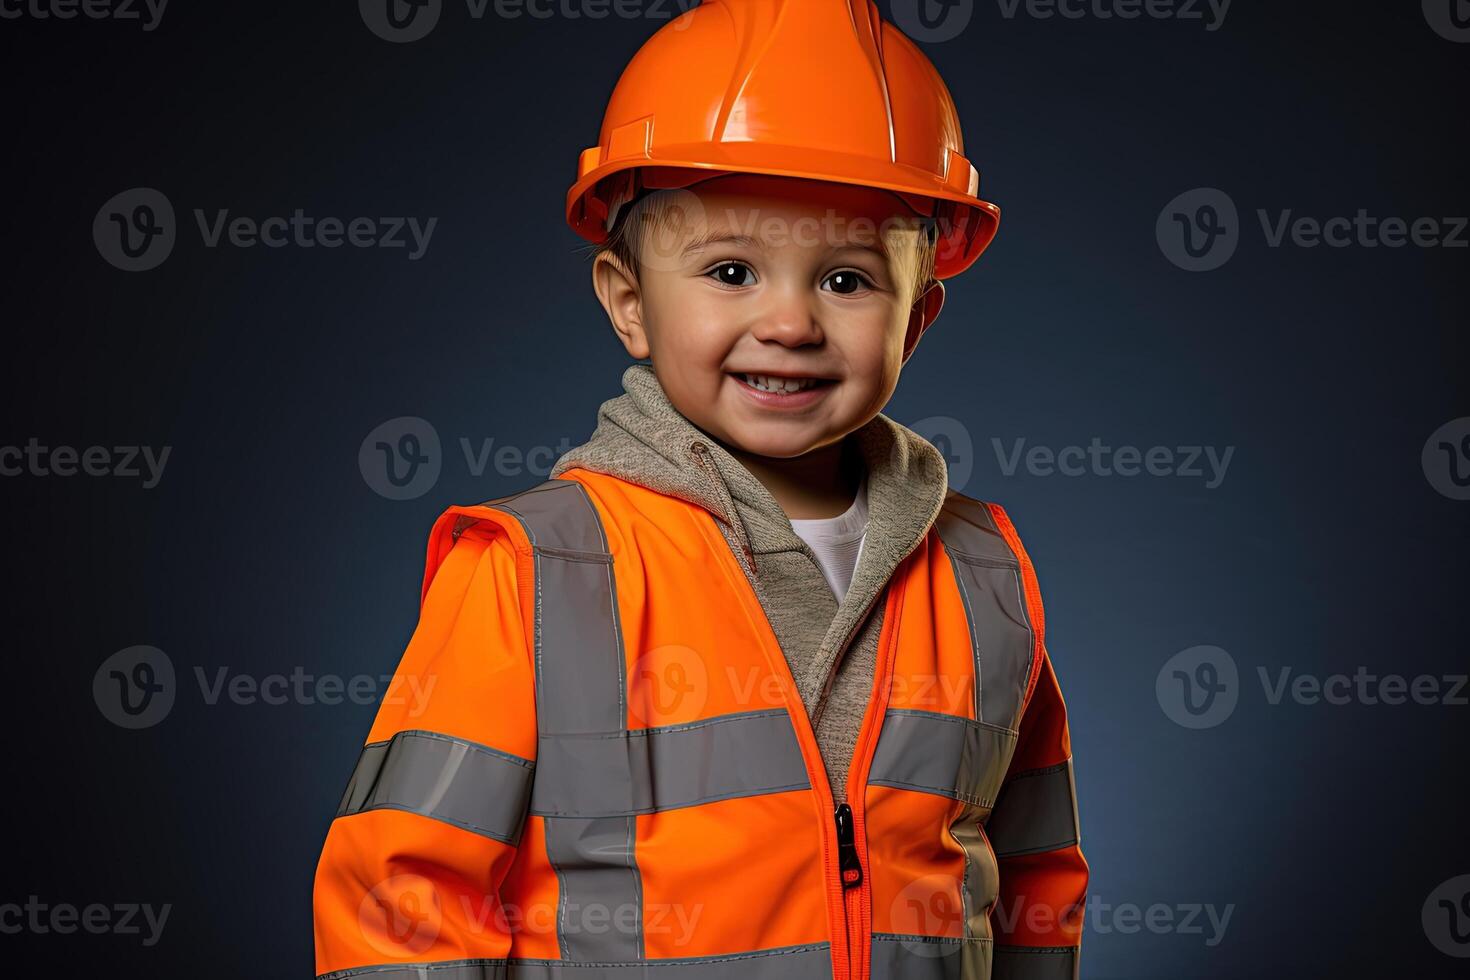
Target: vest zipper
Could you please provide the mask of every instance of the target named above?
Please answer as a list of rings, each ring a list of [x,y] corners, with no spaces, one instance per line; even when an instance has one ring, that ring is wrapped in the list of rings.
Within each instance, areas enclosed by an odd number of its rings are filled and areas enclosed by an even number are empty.
[[[848,975],[851,980],[858,980],[865,977],[866,951],[863,902],[865,878],[856,843],[854,813],[849,803],[843,802],[835,806],[834,817],[837,831],[838,849],[848,953]]]
[[[832,912],[841,909],[842,929],[832,935],[834,980],[870,980],[871,908],[870,876],[863,873],[863,856],[867,853],[862,797],[877,740],[886,712],[895,638],[880,636],[871,697],[848,773],[848,797],[857,797],[858,805],[836,804],[830,790],[830,781],[816,741],[815,725],[802,700],[798,686],[749,577],[729,576],[752,624],[759,622],[775,645],[774,657],[769,649],[766,656],[773,672],[783,679],[788,714],[802,748],[812,788],[820,803],[833,809],[833,839],[837,845],[835,869],[830,864],[825,872]],[[895,613],[904,592],[891,581],[873,597],[842,645],[844,651],[881,598],[888,606],[882,632],[895,635],[902,618]],[[737,570],[744,571],[741,553],[730,548],[711,520],[707,526],[713,534],[710,545],[730,556]],[[700,443],[693,451],[696,459],[709,448]],[[894,575],[917,546],[896,565]]]
[[[834,813],[837,832],[839,852],[839,866],[844,889],[850,889],[858,886],[863,880],[862,867],[858,857],[854,836],[852,809],[848,803],[844,802],[837,805]]]
[[[846,787],[848,801],[839,806],[839,825],[846,824],[849,847],[841,867],[851,866],[855,873],[850,876],[844,871],[844,905],[848,924],[849,980],[869,980],[871,971],[872,906],[871,875],[863,873],[864,863],[871,867],[865,824],[865,791],[877,743],[887,714],[898,632],[901,627],[901,611],[905,585],[900,580],[884,590],[885,616],[875,658],[873,685],[854,752]]]

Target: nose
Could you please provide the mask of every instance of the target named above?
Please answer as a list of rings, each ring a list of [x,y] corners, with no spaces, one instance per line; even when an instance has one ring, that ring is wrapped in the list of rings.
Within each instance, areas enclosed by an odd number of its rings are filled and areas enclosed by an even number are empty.
[[[822,343],[824,335],[813,303],[798,289],[774,290],[768,294],[768,301],[759,312],[751,329],[751,335],[763,342],[773,342],[792,348]]]

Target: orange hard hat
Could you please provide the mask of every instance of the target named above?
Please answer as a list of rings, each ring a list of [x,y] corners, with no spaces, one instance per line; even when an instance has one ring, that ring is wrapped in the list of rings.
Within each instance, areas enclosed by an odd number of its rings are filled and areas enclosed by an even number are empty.
[[[637,52],[616,85],[605,112],[598,144],[581,152],[577,179],[567,194],[567,221],[581,237],[603,243],[622,206],[647,189],[682,187],[728,173],[766,174],[862,185],[894,192],[919,214],[932,218],[937,241],[936,278],[948,278],[967,269],[995,236],[1000,208],[978,197],[979,173],[966,157],[954,102],[933,64],[899,29],[881,19],[872,0],[706,0],[659,29]]]

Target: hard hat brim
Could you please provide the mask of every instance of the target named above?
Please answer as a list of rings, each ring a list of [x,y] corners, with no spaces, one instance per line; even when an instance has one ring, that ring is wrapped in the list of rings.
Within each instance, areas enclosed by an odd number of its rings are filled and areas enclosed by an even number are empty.
[[[956,173],[943,180],[935,173],[902,164],[804,147],[780,147],[767,144],[724,142],[659,147],[655,152],[597,163],[598,146],[583,152],[584,171],[567,193],[566,212],[567,222],[581,237],[596,244],[607,240],[608,202],[598,198],[599,184],[610,177],[633,169],[657,168],[659,187],[684,187],[727,173],[758,174],[866,186],[937,203],[930,214],[940,222],[935,277],[941,279],[957,275],[973,264],[995,236],[1001,210],[970,190],[978,181],[971,166],[961,158],[966,173]]]

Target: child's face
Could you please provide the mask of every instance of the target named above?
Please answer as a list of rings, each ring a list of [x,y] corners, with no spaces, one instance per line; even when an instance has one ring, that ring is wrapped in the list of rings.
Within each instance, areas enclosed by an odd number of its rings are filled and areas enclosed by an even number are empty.
[[[921,231],[898,197],[875,189],[794,179],[735,175],[708,180],[677,194],[669,221],[645,232],[637,279],[603,256],[594,267],[594,285],[623,343],[634,358],[651,358],[655,373],[674,406],[693,423],[728,446],[763,456],[790,458],[833,443],[873,418],[891,399],[902,365],[942,305],[943,288],[933,288],[916,303],[914,283]],[[744,377],[749,374],[816,380],[814,385],[793,395],[755,390]]]

